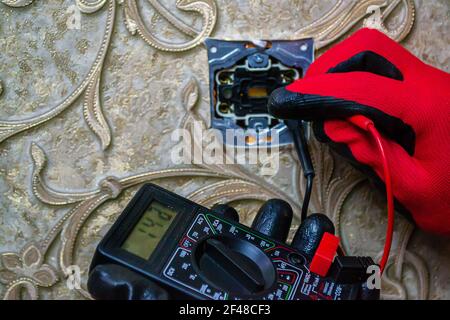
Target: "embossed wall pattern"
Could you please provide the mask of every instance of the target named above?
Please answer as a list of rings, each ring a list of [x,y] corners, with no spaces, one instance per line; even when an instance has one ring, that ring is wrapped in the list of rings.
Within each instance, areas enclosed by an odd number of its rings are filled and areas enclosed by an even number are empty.
[[[175,167],[166,156],[174,143],[170,141],[171,129],[178,127],[190,128],[193,121],[200,121],[208,127],[209,111],[206,53],[202,43],[206,37],[291,39],[314,36],[317,54],[355,30],[364,26],[376,27],[397,41],[401,41],[422,59],[443,69],[448,68],[448,59],[438,51],[449,44],[447,32],[449,4],[445,1],[379,0],[293,1],[283,0],[275,5],[270,1],[162,0],[61,0],[49,2],[26,0],[0,0],[0,186],[2,193],[0,212],[0,294],[3,299],[44,298],[90,298],[83,282],[80,290],[69,290],[65,284],[67,267],[76,263],[81,267],[84,280],[95,246],[140,184],[155,181],[207,206],[220,202],[231,202],[239,207],[244,222],[250,222],[259,202],[274,197],[286,198],[298,214],[304,183],[298,164],[288,148],[281,150],[282,170],[271,180],[260,177],[258,167],[231,165],[198,165]],[[313,141],[312,151],[317,177],[310,212],[324,212],[335,221],[347,252],[371,254],[374,258],[381,252],[385,227],[384,199],[372,190],[366,179],[320,144]],[[407,220],[398,217],[391,263],[383,281],[383,298],[450,298],[450,245],[434,246],[439,240],[417,231]],[[79,19],[79,27],[72,23],[70,19]]]

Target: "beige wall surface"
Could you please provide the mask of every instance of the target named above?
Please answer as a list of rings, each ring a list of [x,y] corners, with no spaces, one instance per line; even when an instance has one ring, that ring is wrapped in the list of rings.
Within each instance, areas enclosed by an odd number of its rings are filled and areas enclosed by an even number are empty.
[[[242,222],[248,224],[263,200],[274,197],[287,198],[298,215],[303,186],[296,158],[288,147],[280,150],[281,168],[275,177],[263,178],[257,165],[236,166],[174,166],[168,156],[175,143],[170,138],[172,131],[197,119],[209,124],[208,68],[205,48],[202,43],[205,37],[244,39],[292,39],[310,36],[315,38],[317,55],[365,24],[383,19],[377,26],[426,62],[450,72],[449,1],[349,0],[337,1],[299,0],[215,0],[181,1],[177,9],[175,0],[161,1],[98,0],[92,1],[57,0],[53,1],[0,0],[0,298],[79,299],[90,298],[84,288],[90,260],[97,244],[137,189],[144,181],[153,181],[207,206],[217,202],[230,202],[239,208]],[[327,148],[312,140],[313,156],[318,173],[310,212],[324,212],[335,221],[347,253],[379,256],[383,245],[386,222],[384,199],[361,174]],[[450,244],[448,240],[425,234],[401,216],[397,215],[392,258],[388,272],[383,278],[382,293],[384,299],[450,299]],[[66,280],[67,267],[79,265],[82,281],[80,290],[69,290]]]

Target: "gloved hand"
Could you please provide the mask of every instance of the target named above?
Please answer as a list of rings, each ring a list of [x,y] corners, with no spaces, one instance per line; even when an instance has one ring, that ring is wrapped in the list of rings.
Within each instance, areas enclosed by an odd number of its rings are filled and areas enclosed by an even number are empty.
[[[329,143],[337,152],[352,160],[357,167],[373,178],[379,187],[384,188],[382,160],[372,136],[345,120],[350,116],[360,114],[370,118],[381,133],[386,151],[393,181],[393,189],[398,211],[410,214],[420,228],[430,232],[450,236],[450,75],[424,63],[394,41],[377,30],[362,29],[318,58],[310,67],[304,78],[273,92],[269,101],[269,110],[276,118],[313,120],[315,136],[321,141]]]

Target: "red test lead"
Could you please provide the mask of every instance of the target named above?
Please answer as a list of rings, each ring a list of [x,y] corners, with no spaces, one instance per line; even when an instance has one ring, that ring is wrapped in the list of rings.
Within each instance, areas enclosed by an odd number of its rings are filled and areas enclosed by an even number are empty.
[[[363,130],[367,131],[371,134],[375,141],[377,145],[382,161],[383,165],[384,177],[386,188],[388,218],[385,243],[382,257],[380,261],[380,273],[382,274],[385,268],[390,252],[392,242],[394,219],[394,199],[393,194],[391,177],[386,155],[382,141],[381,135],[376,129],[373,122],[369,119],[365,117],[360,115],[356,115],[349,118],[348,120],[353,124]]]

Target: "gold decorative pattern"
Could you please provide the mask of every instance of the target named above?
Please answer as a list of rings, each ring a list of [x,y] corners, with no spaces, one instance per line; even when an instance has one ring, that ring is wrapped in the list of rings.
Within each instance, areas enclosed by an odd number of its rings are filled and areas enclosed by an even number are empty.
[[[106,29],[101,45],[94,63],[86,77],[78,87],[60,104],[46,112],[40,115],[25,119],[19,120],[0,120],[0,143],[10,137],[18,133],[25,131],[42,124],[52,119],[64,111],[73,104],[75,100],[85,92],[87,88],[91,88],[88,92],[86,100],[87,109],[92,109],[91,113],[86,112],[87,122],[91,124],[97,123],[95,132],[99,134],[104,148],[104,143],[109,142],[110,138],[109,128],[105,127],[99,128],[104,122],[98,121],[97,117],[103,118],[103,115],[94,117],[89,116],[94,112],[101,112],[98,106],[94,107],[98,101],[94,99],[98,96],[89,94],[93,87],[97,86],[106,54],[110,41],[113,29],[115,12],[115,1],[109,1]],[[30,4],[32,0],[27,3]]]
[[[108,0],[76,0],[76,3],[80,11],[84,13],[92,13],[97,11],[101,9],[106,2]]]
[[[307,26],[302,28],[294,33],[294,38],[310,37],[314,37],[316,49],[319,49],[339,39],[344,34],[357,24],[360,20],[364,19],[364,25],[379,29],[387,34],[393,39],[400,42],[410,31],[413,25],[415,10],[412,0],[395,0],[391,1],[379,0],[359,0],[347,1],[339,0],[332,9],[320,19]],[[393,11],[393,10],[401,4],[406,8],[406,12],[403,16],[402,23],[394,30],[387,30],[383,23]],[[380,12],[383,7],[384,11]]]
[[[187,35],[195,37],[188,42],[179,44],[159,39],[146,27],[141,17],[135,0],[127,0],[124,2],[125,14],[125,19],[128,29],[133,35],[138,33],[144,41],[154,48],[164,51],[175,52],[187,51],[201,44],[205,38],[209,36],[212,32],[216,23],[217,15],[217,10],[215,0],[178,0],[176,4],[177,8],[181,10],[199,13],[203,19],[203,28],[198,34],[191,28],[187,26],[180,20],[174,16],[157,0],[149,0],[153,7],[175,27]]]
[[[42,124],[52,119],[67,109],[84,93],[85,97],[84,108],[84,116],[88,125],[98,137],[103,150],[107,148],[111,141],[111,133],[103,113],[100,101],[100,83],[104,60],[109,48],[112,33],[114,28],[116,0],[97,0],[93,1],[83,0],[76,0],[77,5],[81,12],[89,14],[99,11],[108,1],[108,9],[105,34],[95,61],[88,74],[79,86],[59,105],[40,115],[25,119],[17,120],[0,120],[0,143],[14,135]],[[147,28],[142,20],[135,0],[124,2],[124,8],[126,19],[126,24],[130,32],[134,33],[132,25],[136,26],[136,30],[146,42],[159,50],[166,51],[187,51],[201,44],[204,39],[210,35],[216,22],[217,12],[216,5],[214,0],[199,1],[179,0],[176,5],[181,10],[197,12],[203,16],[205,24],[203,30],[190,41],[184,44],[175,44],[156,38]],[[157,0],[151,1],[156,10],[177,28],[192,35],[192,29],[186,26],[179,19],[171,15]],[[34,1],[17,1],[1,0],[7,5],[15,7],[27,6]]]
[[[0,256],[4,269],[0,273],[0,281],[8,286],[3,299],[18,299],[22,297],[21,289],[25,289],[25,298],[32,299],[37,299],[37,287],[49,287],[55,284],[58,280],[55,269],[51,266],[43,263],[44,257],[37,245],[31,242],[18,254],[11,252],[2,253]]]
[[[75,264],[76,243],[80,238],[80,233],[87,220],[108,202],[114,202],[126,190],[146,182],[166,180],[183,177],[199,179],[207,178],[215,180],[206,186],[197,187],[186,194],[191,199],[206,206],[245,200],[265,201],[270,198],[283,198],[291,204],[295,212],[300,212],[299,204],[303,194],[305,182],[298,165],[294,165],[293,190],[292,194],[241,166],[235,165],[202,165],[149,171],[137,174],[126,174],[121,177],[107,176],[91,190],[68,191],[48,186],[44,179],[47,159],[45,152],[37,143],[31,143],[29,150],[33,162],[32,183],[32,193],[43,203],[67,211],[55,221],[52,228],[40,238],[28,243],[19,253],[10,252],[0,253],[1,264],[0,279],[6,289],[1,292],[3,299],[38,299],[41,288],[51,287],[69,275],[65,273],[68,266]],[[116,0],[74,0],[77,6],[84,14],[91,14],[106,8],[106,28],[96,59],[84,80],[62,103],[42,114],[21,120],[0,120],[0,142],[16,134],[47,122],[70,107],[79,97],[83,97],[83,115],[88,125],[98,138],[103,151],[112,143],[112,133],[103,113],[101,84],[105,58],[109,50],[115,22]],[[380,0],[346,1],[338,0],[333,8],[321,18],[295,32],[293,38],[314,36],[317,50],[334,42],[363,20],[363,25],[381,30],[399,42],[410,32],[414,19],[414,6],[411,0]],[[157,0],[148,0],[154,11],[178,31],[192,39],[179,43],[157,37],[145,24],[135,0],[123,0],[116,3],[121,4],[126,27],[132,35],[138,35],[148,44],[161,52],[179,52],[189,50],[201,44],[204,38],[211,35],[217,22],[218,10],[215,0],[178,0],[175,8],[188,13],[200,14],[203,26],[199,31],[184,22]],[[339,176],[335,175],[336,163],[326,146],[312,140],[311,145],[314,164],[317,174],[316,181],[310,208],[311,212],[324,212],[332,218],[344,239],[342,220],[343,206],[349,196],[364,180],[360,175],[349,169]],[[413,230],[412,224],[402,221],[396,235],[398,239],[387,273],[383,279],[383,298],[410,298],[408,290],[402,280],[406,265],[412,265],[418,277],[418,298],[427,298],[429,293],[429,277],[427,268],[418,255],[407,249]],[[200,121],[205,128],[208,124],[196,110],[201,103],[199,83],[195,76],[189,76],[179,93],[185,113],[180,126],[191,130],[193,121]],[[389,29],[383,23],[400,6],[404,7],[403,18],[397,27]],[[22,7],[31,4],[32,0],[0,0],[10,7]],[[57,247],[57,266],[50,266],[51,246]],[[79,292],[83,297],[90,298],[83,285]],[[350,250],[344,240],[344,250]]]
[[[19,7],[23,7],[27,6],[33,2],[35,0],[2,0],[1,2],[9,6],[18,8]]]

